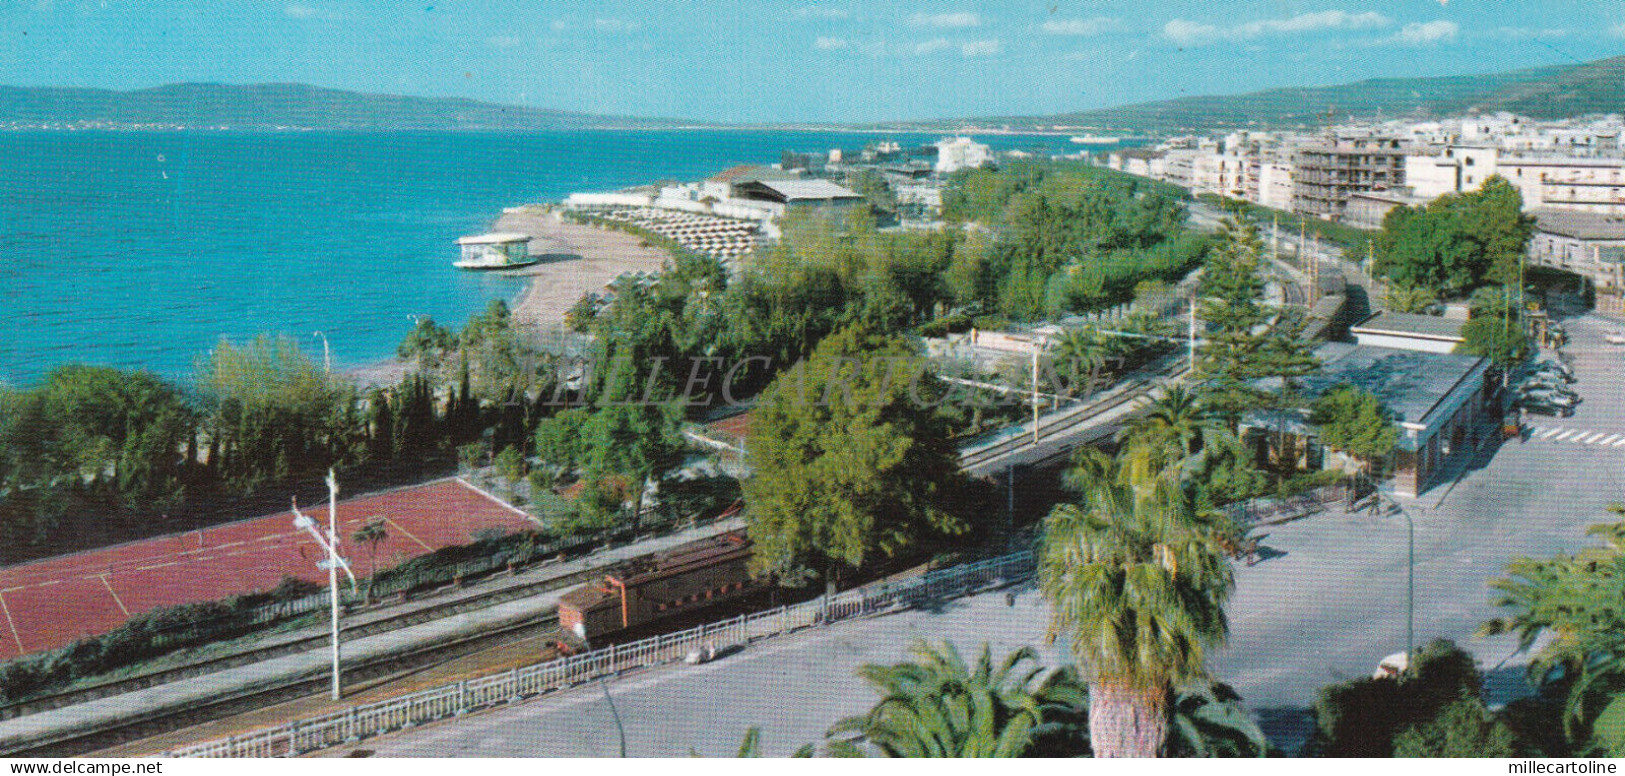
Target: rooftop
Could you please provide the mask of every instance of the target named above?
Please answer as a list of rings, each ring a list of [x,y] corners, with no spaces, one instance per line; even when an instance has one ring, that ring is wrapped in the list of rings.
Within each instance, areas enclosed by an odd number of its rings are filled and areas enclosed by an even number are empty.
[[[1336,342],[1324,344],[1315,353],[1323,361],[1320,372],[1300,380],[1303,393],[1314,398],[1340,384],[1350,384],[1373,394],[1404,423],[1425,426],[1436,420],[1434,416],[1450,393],[1485,365],[1486,358],[1456,353],[1434,353]]]
[[[760,165],[748,164],[743,164],[728,168],[706,179],[715,182],[737,183],[748,181],[777,180],[795,180],[801,177],[800,173]]]
[[[1529,211],[1535,217],[1537,231],[1583,240],[1625,240],[1625,217],[1582,212],[1537,209]]]
[[[497,244],[521,242],[527,242],[533,239],[530,235],[519,233],[500,232],[461,237],[457,240],[457,244],[464,245]]]
[[[1460,342],[1464,341],[1461,330],[1465,321],[1435,316],[1387,311],[1381,311],[1349,329],[1351,333],[1385,334]]]
[[[814,178],[802,180],[755,181],[753,186],[782,198],[787,203],[806,200],[815,200],[858,199],[863,196],[845,187],[823,179]]]

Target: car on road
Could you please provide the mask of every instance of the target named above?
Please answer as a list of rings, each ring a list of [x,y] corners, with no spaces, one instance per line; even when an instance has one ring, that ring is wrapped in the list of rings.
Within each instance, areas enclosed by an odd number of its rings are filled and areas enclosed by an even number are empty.
[[[1604,334],[1604,339],[1608,344],[1619,345],[1625,345],[1625,331],[1615,330],[1610,330]]]
[[[1554,375],[1569,383],[1573,383],[1576,379],[1571,368],[1564,364],[1548,360],[1544,360],[1534,366],[1532,374],[1537,375]]]
[[[1527,412],[1537,414],[1558,417],[1570,417],[1574,411],[1572,407],[1561,405],[1527,396],[1520,399],[1517,405]]]
[[[1525,379],[1520,385],[1520,390],[1543,389],[1577,397],[1577,393],[1568,387],[1566,383],[1560,378],[1555,376],[1537,375]]]
[[[1580,399],[1576,396],[1547,389],[1539,388],[1528,388],[1520,391],[1520,400],[1534,400],[1539,402],[1572,408],[1580,403]]]

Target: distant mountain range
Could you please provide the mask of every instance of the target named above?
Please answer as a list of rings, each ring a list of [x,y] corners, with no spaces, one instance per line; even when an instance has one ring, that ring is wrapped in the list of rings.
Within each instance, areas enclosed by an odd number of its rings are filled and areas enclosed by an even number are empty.
[[[1328,87],[1280,88],[1239,95],[1189,97],[1053,115],[891,122],[854,127],[829,124],[773,125],[779,128],[853,128],[946,131],[968,126],[1020,130],[1067,128],[1080,131],[1159,135],[1243,128],[1313,128],[1354,118],[1431,118],[1503,110],[1539,118],[1561,118],[1602,113],[1625,113],[1625,56],[1578,65],[1546,67],[1483,75],[1369,80]],[[71,88],[25,88],[0,86],[0,126],[224,127],[234,129],[307,128],[311,129],[544,130],[601,128],[636,129],[727,126],[713,122],[601,115],[505,105],[460,98],[430,98],[366,94],[295,84],[180,84],[127,92]]]
[[[1344,85],[1307,88],[1280,88],[1238,95],[1189,97],[1054,115],[967,119],[956,123],[1017,128],[1074,127],[1096,131],[1164,134],[1206,130],[1248,128],[1314,128],[1355,118],[1436,118],[1474,112],[1507,111],[1542,119],[1625,112],[1625,56],[1578,65],[1545,67],[1495,74],[1422,78],[1373,79]],[[931,122],[942,129],[957,122]]]
[[[236,129],[299,128],[303,129],[539,130],[602,128],[662,128],[697,125],[689,121],[609,116],[497,104],[461,98],[429,98],[358,93],[299,84],[234,85],[187,83],[126,92],[76,88],[27,88],[0,86],[0,125],[59,125],[221,127]]]

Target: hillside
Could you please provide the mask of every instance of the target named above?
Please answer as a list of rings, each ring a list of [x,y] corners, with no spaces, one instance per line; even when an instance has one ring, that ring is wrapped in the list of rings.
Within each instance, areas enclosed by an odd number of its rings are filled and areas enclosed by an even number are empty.
[[[672,120],[630,118],[502,105],[459,98],[429,98],[364,94],[297,84],[224,85],[218,84],[178,84],[128,92],[72,88],[25,88],[0,86],[0,125],[56,125],[73,123],[117,126],[158,125],[244,129],[285,128],[343,129],[540,130],[595,128],[658,128],[693,124]]]
[[[1239,95],[1191,97],[1053,115],[976,119],[977,124],[1005,124],[1015,127],[1066,126],[1118,132],[1161,134],[1236,128],[1311,128],[1354,118],[1432,118],[1472,112],[1505,110],[1540,118],[1564,118],[1596,113],[1625,112],[1625,56],[1581,65],[1544,67],[1494,74],[1422,78],[1375,79],[1342,85],[1306,88],[1280,88]]]

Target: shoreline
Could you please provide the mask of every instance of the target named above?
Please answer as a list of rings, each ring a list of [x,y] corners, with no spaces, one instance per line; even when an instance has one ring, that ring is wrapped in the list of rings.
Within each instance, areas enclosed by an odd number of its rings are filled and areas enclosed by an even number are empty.
[[[638,237],[618,230],[577,223],[560,218],[557,205],[531,204],[506,209],[491,225],[489,231],[522,233],[532,237],[531,254],[546,257],[540,264],[498,274],[526,281],[522,290],[508,302],[516,325],[534,330],[565,330],[564,315],[585,293],[605,291],[605,285],[624,272],[660,272],[673,258],[666,250],[647,245]],[[363,390],[398,385],[412,370],[411,364],[393,355],[374,362],[339,370],[335,373]]]

